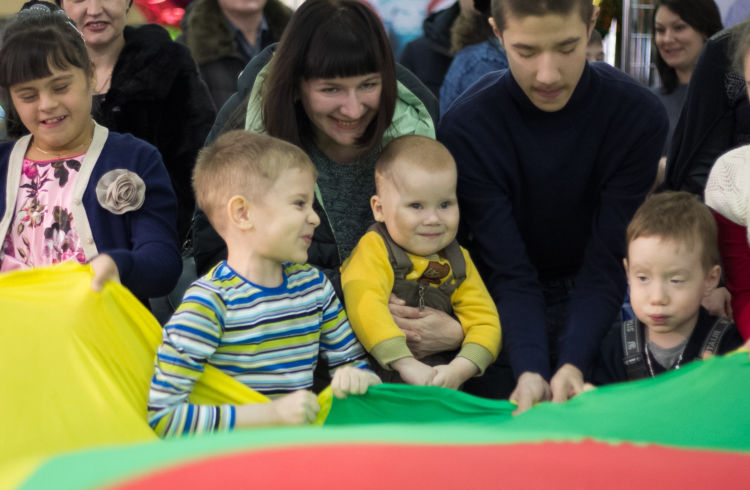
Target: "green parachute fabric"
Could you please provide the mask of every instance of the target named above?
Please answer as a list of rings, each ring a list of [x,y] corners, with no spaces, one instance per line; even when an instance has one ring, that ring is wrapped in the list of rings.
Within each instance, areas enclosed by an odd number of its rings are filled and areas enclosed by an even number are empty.
[[[324,426],[245,430],[162,441],[155,438],[145,422],[146,399],[160,328],[148,312],[121,286],[109,283],[101,294],[90,290],[91,273],[88,267],[67,265],[0,276],[0,365],[4,374],[0,378],[0,488],[87,488],[109,486],[120,488],[246,488],[251,481],[263,487],[310,488],[458,487],[493,488],[503,484],[528,488],[559,486],[559,475],[586,476],[586,481],[574,480],[577,488],[608,488],[614,475],[628,474],[620,488],[636,484],[669,488],[746,488],[750,463],[750,362],[747,352],[693,363],[653,379],[599,388],[563,404],[544,403],[517,417],[510,416],[514,406],[506,401],[486,400],[443,388],[390,385],[373,386],[366,395],[333,400]],[[244,403],[264,401],[261,396],[218,372],[207,370],[198,390],[204,403]]]
[[[560,486],[554,471],[572,472],[576,488],[632,488],[634,483],[652,488],[746,488],[750,467],[750,360],[745,352],[691,364],[657,378],[595,389],[564,404],[544,403],[517,417],[511,417],[512,403],[488,400],[441,388],[388,385],[373,386],[366,395],[334,400],[324,427],[277,428],[249,430],[125,446],[114,446],[51,458],[30,477],[22,488],[44,489],[64,480],[70,489],[113,485],[117,488],[203,488],[220,484],[225,488],[243,488],[249,474],[264,487],[293,488],[381,488],[410,486],[454,489],[459,483],[473,488],[496,488],[501,481],[513,487],[544,488]],[[469,481],[455,482],[447,469],[471,468]],[[622,479],[619,484],[612,480],[617,474]]]

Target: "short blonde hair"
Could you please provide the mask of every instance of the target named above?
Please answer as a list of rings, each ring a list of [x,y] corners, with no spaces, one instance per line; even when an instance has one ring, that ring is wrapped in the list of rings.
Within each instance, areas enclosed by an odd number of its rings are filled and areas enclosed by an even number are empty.
[[[699,200],[697,196],[684,191],[676,192],[671,191],[652,195],[638,208],[626,231],[626,242],[628,249],[631,242],[640,237],[655,237],[672,240],[683,245],[689,250],[693,250],[696,245],[701,245],[701,260],[704,270],[708,271],[714,266],[720,264],[720,256],[718,248],[718,234],[716,222],[709,208]]]
[[[455,162],[451,154],[446,147],[434,139],[418,135],[404,135],[389,142],[380,154],[375,166],[375,175],[376,193],[385,179],[392,181],[392,171],[398,162],[429,171],[437,171],[456,168]]]
[[[263,197],[282,172],[292,169],[307,170],[317,179],[317,171],[307,155],[298,147],[273,137],[241,130],[234,130],[221,135],[217,140],[199,152],[192,176],[192,184],[198,207],[203,210],[213,227],[218,231],[221,223],[221,210],[233,196],[241,195],[250,201],[257,201]]]

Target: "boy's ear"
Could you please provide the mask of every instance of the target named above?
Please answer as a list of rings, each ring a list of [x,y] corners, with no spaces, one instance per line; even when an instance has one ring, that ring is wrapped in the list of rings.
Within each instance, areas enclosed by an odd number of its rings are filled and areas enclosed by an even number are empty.
[[[592,16],[589,23],[587,31],[588,35],[587,39],[590,39],[592,33],[598,19],[600,12],[600,7],[596,6],[595,6],[592,12]]]
[[[254,224],[253,207],[249,201],[243,196],[239,195],[235,195],[230,198],[226,206],[226,210],[229,223],[233,226],[242,230],[248,230],[253,228]]]
[[[381,200],[377,194],[371,197],[370,202],[371,207],[375,221],[380,222],[384,222],[384,217]]]
[[[705,282],[704,296],[708,296],[718,285],[720,281],[721,275],[721,268],[719,265],[715,265],[707,272]]]
[[[488,21],[488,22],[492,29],[493,34],[497,38],[501,45],[505,48],[502,36],[495,22],[494,18],[490,17],[489,16]]]

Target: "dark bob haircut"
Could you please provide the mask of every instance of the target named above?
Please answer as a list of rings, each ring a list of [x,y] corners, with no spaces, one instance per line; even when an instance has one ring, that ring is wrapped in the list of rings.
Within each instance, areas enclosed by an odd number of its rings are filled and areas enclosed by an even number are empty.
[[[395,65],[390,44],[380,20],[370,8],[357,0],[307,0],[296,10],[287,26],[271,61],[269,76],[263,88],[262,114],[264,127],[269,134],[302,147],[314,142],[313,128],[300,100],[300,86],[302,81],[318,78],[350,77],[379,72],[383,80],[380,106],[375,117],[357,142],[364,150],[372,149],[378,146],[393,117],[397,95]]]
[[[695,30],[704,35],[706,39],[722,29],[722,23],[718,8],[713,0],[661,0],[656,3],[651,21],[655,28],[655,18],[657,10],[661,7],[666,7],[677,15]],[[655,49],[655,63],[661,81],[663,93],[668,94],[674,91],[680,85],[675,69],[667,65],[657,49]],[[654,34],[654,44],[656,37]]]
[[[491,13],[500,34],[506,28],[508,18],[512,17],[523,18],[530,16],[543,16],[549,14],[567,15],[577,9],[583,22],[588,26],[591,21],[594,9],[592,0],[491,0]]]
[[[53,68],[63,70],[72,67],[79,68],[84,71],[88,78],[93,77],[93,68],[90,62],[82,36],[70,19],[65,15],[64,11],[55,7],[55,10],[32,8],[18,12],[6,26],[0,51],[0,87],[9,88],[16,84],[51,76]]]
[[[75,67],[83,70],[89,80],[93,77],[93,67],[88,56],[82,36],[73,23],[65,14],[63,10],[48,2],[27,3],[23,9],[10,19],[3,34],[2,48],[0,48],[0,87],[6,88],[3,100],[6,110],[7,133],[10,138],[17,138],[28,132],[19,119],[8,90],[13,85],[51,76],[53,68],[63,70]]]

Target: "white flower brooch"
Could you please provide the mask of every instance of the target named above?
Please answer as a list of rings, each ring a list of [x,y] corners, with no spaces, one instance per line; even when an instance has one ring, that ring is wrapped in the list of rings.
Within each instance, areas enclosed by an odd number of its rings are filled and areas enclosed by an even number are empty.
[[[139,175],[131,171],[124,169],[115,169],[106,173],[101,177],[96,186],[96,193],[99,204],[105,209],[115,214],[119,215],[139,209],[144,204],[146,185]]]

